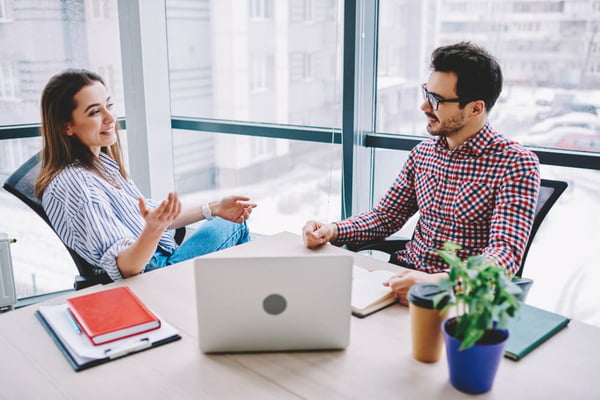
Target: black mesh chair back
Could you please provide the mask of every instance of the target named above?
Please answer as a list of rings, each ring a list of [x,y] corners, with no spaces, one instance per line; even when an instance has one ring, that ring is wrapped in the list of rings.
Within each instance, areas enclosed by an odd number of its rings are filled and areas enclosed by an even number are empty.
[[[52,228],[52,226],[40,202],[34,195],[34,186],[40,167],[40,156],[39,153],[33,156],[22,165],[12,174],[8,178],[4,184],[3,188],[18,198],[26,204],[33,210]],[[108,283],[113,281],[103,269],[92,265],[65,244],[65,245],[79,272],[79,275],[75,277],[74,288],[77,290],[101,283]]]
[[[516,275],[520,277],[522,276],[525,261],[534,238],[540,226],[553,206],[568,186],[567,182],[555,180],[542,179],[541,181],[540,190],[536,206],[535,217],[523,257],[520,268]]]
[[[540,191],[537,202],[534,220],[528,242],[526,246],[520,269],[515,276],[521,277],[523,272],[524,264],[532,242],[541,224],[550,210],[568,186],[567,182],[554,180],[541,179]],[[403,249],[408,241],[408,239],[387,239],[347,247],[353,251],[376,250],[390,254]]]

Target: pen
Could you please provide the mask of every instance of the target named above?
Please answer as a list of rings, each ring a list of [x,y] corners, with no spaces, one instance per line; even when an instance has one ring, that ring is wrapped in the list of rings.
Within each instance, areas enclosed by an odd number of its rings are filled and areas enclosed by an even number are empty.
[[[124,346],[119,346],[115,348],[106,349],[105,354],[111,359],[115,359],[126,355],[130,353],[137,352],[151,347],[151,343],[149,338],[142,338],[137,342],[131,343]]]
[[[81,329],[79,326],[79,325],[73,316],[69,309],[67,309],[65,310],[68,318],[72,325],[74,329],[77,334],[81,334]]]

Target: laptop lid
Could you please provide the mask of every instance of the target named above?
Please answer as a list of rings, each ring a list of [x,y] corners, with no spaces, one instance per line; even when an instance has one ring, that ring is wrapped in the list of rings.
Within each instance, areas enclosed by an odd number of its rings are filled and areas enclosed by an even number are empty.
[[[353,260],[352,255],[305,255],[282,257],[235,257],[231,258],[206,256],[195,259],[195,272],[199,347],[204,352],[245,352],[332,349],[342,349],[348,346],[350,330],[352,270]]]

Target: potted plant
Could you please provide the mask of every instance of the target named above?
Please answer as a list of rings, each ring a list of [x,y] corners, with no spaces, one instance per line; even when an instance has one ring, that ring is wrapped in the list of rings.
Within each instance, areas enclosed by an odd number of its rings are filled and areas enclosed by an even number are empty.
[[[446,243],[438,253],[450,267],[449,277],[440,282],[440,288],[445,290],[434,299],[434,305],[446,296],[448,291],[453,291],[453,297],[440,312],[444,312],[454,306],[456,310],[456,316],[446,319],[442,326],[446,347],[451,383],[456,389],[469,393],[483,393],[491,389],[499,363],[503,355],[506,342],[509,334],[506,327],[510,319],[515,316],[520,304],[515,295],[522,290],[510,280],[504,268],[497,266],[493,261],[482,256],[472,256],[463,261],[456,253],[461,247],[453,243]]]

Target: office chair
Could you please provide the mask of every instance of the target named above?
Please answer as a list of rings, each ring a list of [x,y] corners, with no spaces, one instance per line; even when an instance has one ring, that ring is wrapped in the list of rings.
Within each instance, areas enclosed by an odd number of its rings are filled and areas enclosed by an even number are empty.
[[[532,242],[541,224],[552,207],[568,186],[567,182],[554,180],[542,179],[538,199],[536,205],[535,216],[530,234],[521,263],[520,267],[513,280],[513,282],[520,286],[523,292],[520,297],[520,300],[524,301],[533,283],[531,279],[522,277],[525,261]],[[404,249],[409,239],[388,239],[374,241],[357,245],[348,245],[347,248],[353,251],[375,250],[384,252],[391,255],[396,251]]]
[[[3,188],[18,198],[26,204],[33,210],[54,230],[40,202],[34,195],[34,187],[41,165],[39,152],[19,167],[16,171],[12,173],[4,183]],[[63,242],[74,262],[79,272],[74,281],[74,289],[78,290],[98,284],[104,284],[112,282],[105,270],[89,263]],[[175,238],[177,243],[181,243],[185,234],[185,227],[175,231]]]

